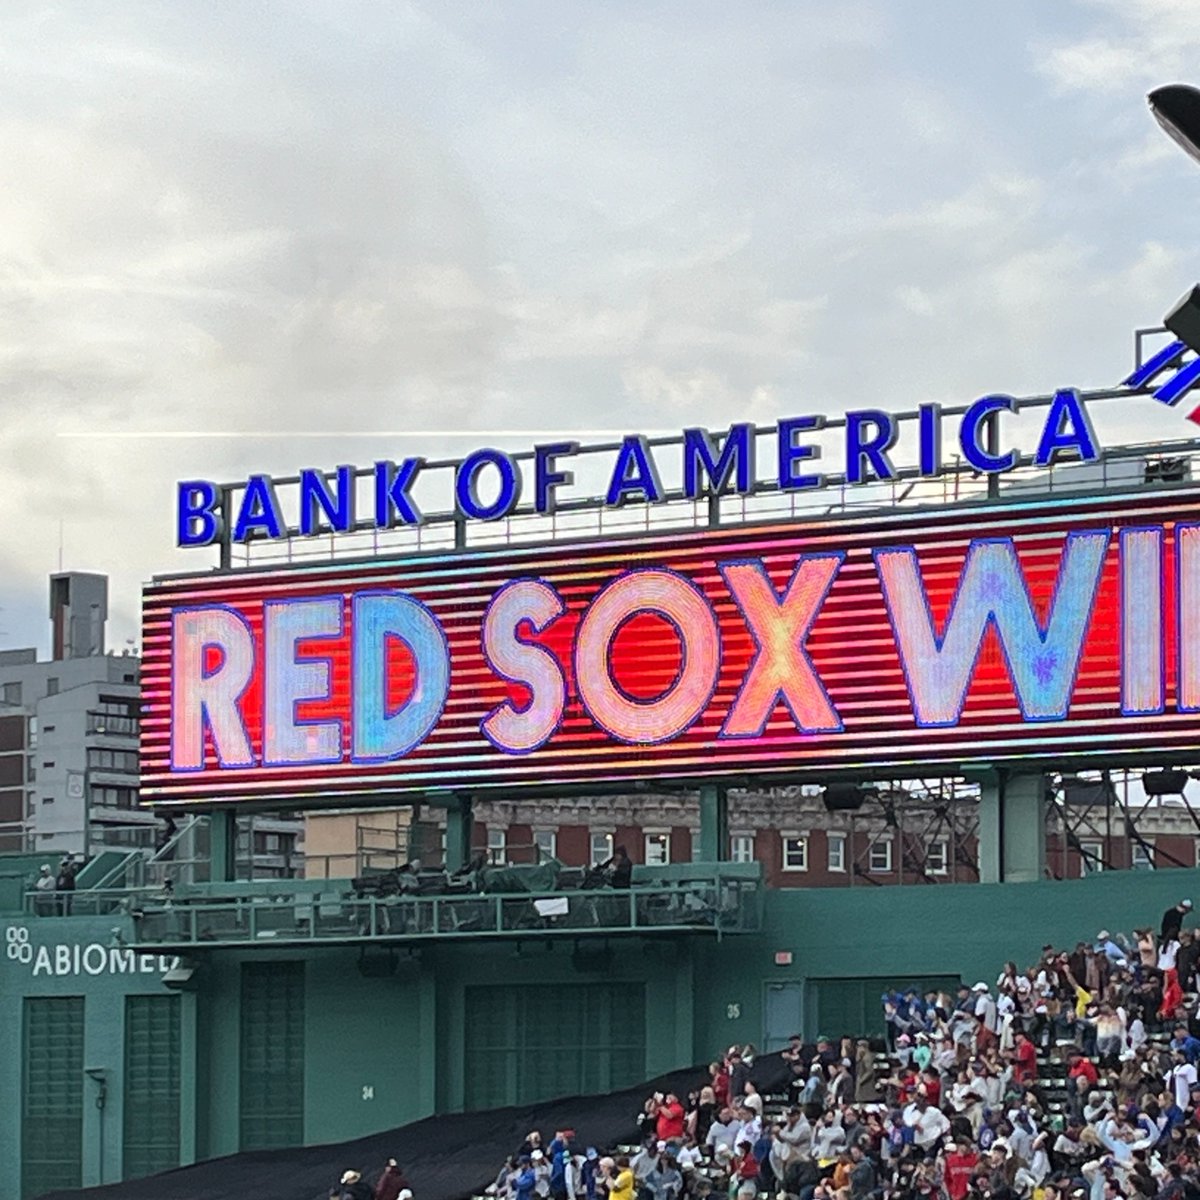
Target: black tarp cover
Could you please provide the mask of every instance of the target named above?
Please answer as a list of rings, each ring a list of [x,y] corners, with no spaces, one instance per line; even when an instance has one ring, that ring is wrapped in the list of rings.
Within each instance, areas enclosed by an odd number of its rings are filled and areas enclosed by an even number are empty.
[[[574,1128],[579,1146],[610,1147],[635,1140],[637,1117],[647,1097],[654,1091],[674,1091],[682,1097],[707,1082],[707,1068],[702,1066],[668,1074],[626,1090],[599,1096],[575,1097],[512,1108],[428,1118],[400,1128],[340,1144],[242,1153],[124,1183],[47,1194],[40,1200],[328,1200],[329,1191],[346,1169],[359,1169],[372,1185],[390,1156],[397,1160],[413,1188],[415,1200],[461,1200],[491,1183],[507,1155],[515,1152],[530,1130],[539,1129],[547,1143],[557,1128]],[[767,1068],[767,1059],[755,1063],[756,1069]]]

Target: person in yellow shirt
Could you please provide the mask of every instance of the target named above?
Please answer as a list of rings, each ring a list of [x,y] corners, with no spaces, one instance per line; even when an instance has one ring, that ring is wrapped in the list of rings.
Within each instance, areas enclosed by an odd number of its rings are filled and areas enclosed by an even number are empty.
[[[634,1200],[634,1174],[630,1167],[630,1162],[628,1156],[621,1156],[616,1159],[613,1169],[607,1173],[608,1183],[608,1194],[609,1200]]]

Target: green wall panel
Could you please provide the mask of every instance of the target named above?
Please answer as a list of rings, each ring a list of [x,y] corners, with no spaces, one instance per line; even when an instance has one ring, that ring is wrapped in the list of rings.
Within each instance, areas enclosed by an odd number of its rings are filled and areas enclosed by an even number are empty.
[[[181,998],[177,995],[130,996],[125,999],[123,1178],[135,1178],[180,1165],[180,1016]]]
[[[465,991],[465,1053],[464,1108],[483,1109],[570,1095],[613,1090],[639,1081],[646,1074],[645,985],[631,983],[609,984],[574,983],[549,986],[470,986]]]
[[[300,962],[243,962],[241,973],[240,1149],[245,1150],[280,1148],[304,1143],[304,1008],[304,964]]]
[[[22,1195],[30,1198],[48,1190],[79,1187],[82,1181],[84,1069],[84,998],[80,996],[27,997],[24,1005],[22,1135]]]

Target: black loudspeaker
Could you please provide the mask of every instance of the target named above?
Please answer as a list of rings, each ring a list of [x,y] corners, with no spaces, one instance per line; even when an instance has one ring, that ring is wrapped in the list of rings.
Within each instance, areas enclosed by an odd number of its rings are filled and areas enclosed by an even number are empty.
[[[825,788],[823,796],[824,805],[827,811],[831,812],[842,811],[856,811],[862,808],[865,796],[863,791],[854,785],[831,785]]]
[[[1170,795],[1182,795],[1189,777],[1187,771],[1172,769],[1146,772],[1142,778],[1143,787],[1147,795],[1151,796]]]

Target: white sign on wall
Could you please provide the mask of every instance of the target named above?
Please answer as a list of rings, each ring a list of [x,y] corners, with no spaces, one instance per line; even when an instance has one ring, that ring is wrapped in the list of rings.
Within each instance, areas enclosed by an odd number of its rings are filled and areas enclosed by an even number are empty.
[[[33,977],[52,977],[118,975],[164,975],[179,964],[175,956],[140,953],[131,948],[110,946],[99,943],[62,942],[36,945],[30,939],[29,928],[22,926],[10,926],[5,929],[5,956],[6,962],[27,968]]]

